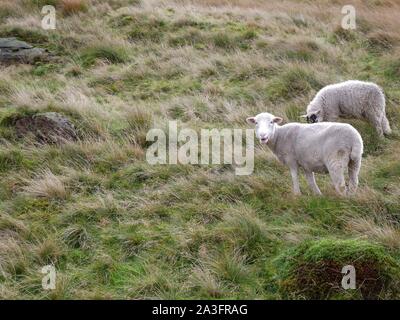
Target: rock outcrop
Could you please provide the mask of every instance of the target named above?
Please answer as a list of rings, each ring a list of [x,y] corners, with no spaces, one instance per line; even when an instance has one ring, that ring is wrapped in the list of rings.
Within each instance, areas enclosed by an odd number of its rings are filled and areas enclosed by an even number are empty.
[[[23,41],[18,40],[12,37],[13,38],[0,38],[0,63],[3,64],[26,63],[32,63],[38,60],[46,58],[47,54],[46,50],[39,48],[33,46]]]

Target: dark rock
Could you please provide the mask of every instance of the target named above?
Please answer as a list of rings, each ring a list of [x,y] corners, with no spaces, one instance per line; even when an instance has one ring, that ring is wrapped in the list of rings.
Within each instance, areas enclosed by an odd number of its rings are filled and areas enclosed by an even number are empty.
[[[22,138],[26,136],[33,135],[39,143],[54,143],[59,144],[68,141],[74,141],[78,139],[74,125],[64,116],[58,113],[52,112],[48,112],[46,113],[41,113],[33,115],[21,117],[15,121],[15,126],[18,137]]]
[[[38,60],[45,58],[47,54],[46,50],[39,48],[34,47],[23,41],[20,41],[15,38],[0,38],[0,63],[6,64],[19,63],[32,63]]]

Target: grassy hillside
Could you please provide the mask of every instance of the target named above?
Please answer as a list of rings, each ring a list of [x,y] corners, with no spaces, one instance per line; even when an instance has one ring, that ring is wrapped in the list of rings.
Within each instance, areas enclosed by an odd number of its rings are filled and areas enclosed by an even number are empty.
[[[347,31],[340,27],[342,6],[350,1],[313,1],[262,0],[225,1],[209,0],[187,1],[137,0],[105,1],[17,0],[0,3],[0,37],[13,36],[49,50],[53,56],[51,60],[30,65],[0,66],[0,298],[58,299],[97,298],[226,298],[273,299],[400,298],[400,134],[400,1],[351,1],[357,9],[357,30]],[[154,124],[165,127],[165,121],[175,119],[190,128],[246,128],[245,118],[266,110],[289,121],[297,121],[312,97],[323,85],[349,79],[369,80],[378,83],[386,93],[388,118],[395,133],[380,141],[369,123],[356,120],[350,121],[360,132],[366,144],[357,196],[349,198],[337,197],[328,176],[318,175],[317,180],[324,197],[312,196],[302,176],[303,196],[293,197],[289,172],[266,148],[256,144],[255,172],[249,176],[235,176],[233,166],[149,165],[146,161],[146,133]],[[10,120],[17,115],[55,110],[68,116],[78,129],[80,141],[58,145],[39,145],[17,137]],[[340,288],[340,268],[347,264],[355,264],[359,288],[346,292]],[[41,6],[50,3],[57,7],[57,29],[45,31],[40,28]],[[42,290],[40,268],[53,263],[57,270],[57,288],[53,291]]]

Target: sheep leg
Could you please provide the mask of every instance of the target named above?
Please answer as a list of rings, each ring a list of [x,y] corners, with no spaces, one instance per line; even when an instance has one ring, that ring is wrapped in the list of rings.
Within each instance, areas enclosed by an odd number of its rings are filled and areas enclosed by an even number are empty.
[[[359,180],[358,179],[360,169],[361,165],[361,159],[351,159],[349,162],[348,168],[349,180],[349,187],[348,194],[353,194],[356,192],[358,185]]]
[[[368,115],[367,113],[367,118],[374,127],[375,128],[377,132],[380,137],[383,137],[382,121],[382,117],[376,117],[378,116],[374,113],[369,113]]]
[[[382,126],[383,133],[387,135],[391,134],[392,131],[391,130],[389,122],[386,116],[387,115],[383,115],[381,124]]]
[[[290,166],[290,171],[292,179],[293,185],[293,191],[295,195],[300,195],[301,193],[299,184],[298,173],[298,167],[296,166],[292,166],[291,168]]]
[[[340,195],[345,195],[346,193],[346,189],[344,175],[342,172],[335,171],[331,171],[330,173],[331,179],[333,183],[337,193]]]
[[[341,195],[345,195],[347,193],[344,175],[344,167],[342,159],[340,159],[334,160],[328,168],[329,173],[333,184],[335,188],[337,193]]]
[[[310,187],[314,194],[319,195],[321,195],[322,194],[317,184],[316,183],[314,173],[310,171],[306,171],[305,174],[307,181]]]

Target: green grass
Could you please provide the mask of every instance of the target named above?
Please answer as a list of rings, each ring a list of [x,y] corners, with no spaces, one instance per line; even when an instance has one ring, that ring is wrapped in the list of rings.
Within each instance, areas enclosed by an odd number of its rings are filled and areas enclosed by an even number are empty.
[[[51,33],[30,25],[28,14],[39,18],[42,0],[17,2],[18,9],[7,7],[14,19],[8,20],[0,14],[0,36],[13,36],[50,50],[52,59],[34,64],[3,67],[0,83],[0,271],[0,298],[53,299],[141,299],[145,298],[190,299],[388,299],[399,298],[400,193],[400,134],[399,44],[394,23],[388,23],[385,35],[373,12],[387,14],[385,5],[374,4],[358,20],[358,29],[349,32],[338,27],[334,17],[338,6],[332,1],[324,1],[324,11],[308,2],[285,9],[283,5],[271,10],[266,3],[256,2],[249,8],[244,4],[238,9],[222,5],[215,9],[193,2],[194,9],[172,3],[140,5],[136,0],[108,1],[112,11],[105,14],[103,5],[92,1],[85,10],[57,16],[57,30]],[[151,127],[167,128],[167,120],[178,119],[181,126],[196,129],[246,128],[245,118],[266,110],[290,122],[297,121],[316,92],[326,84],[354,78],[376,82],[383,87],[387,100],[387,112],[394,134],[381,140],[371,125],[363,120],[340,119],[353,125],[362,135],[365,147],[358,194],[347,199],[336,195],[328,175],[315,176],[324,196],[312,196],[303,175],[300,182],[303,195],[297,198],[292,194],[290,172],[256,142],[255,172],[249,176],[234,176],[234,165],[149,165],[146,160],[146,134]],[[32,140],[16,137],[14,123],[19,117],[47,111],[64,113],[77,128],[79,141],[58,145],[39,145]],[[57,288],[51,292],[42,290],[40,269],[46,264],[55,264],[57,271]],[[341,288],[341,267],[354,263],[357,273],[357,290],[347,292]]]
[[[280,275],[281,289],[284,295],[293,298],[318,299],[347,299],[351,298],[362,299],[371,299],[396,297],[398,289],[399,266],[382,246],[358,239],[337,240],[333,239],[322,239],[324,240],[306,242],[284,253],[277,258],[277,268]],[[342,267],[348,265],[354,265],[356,272],[356,281],[362,284],[354,290],[347,292],[337,284],[343,276],[341,273]]]
[[[303,68],[297,67],[284,72],[272,79],[272,81],[267,88],[267,92],[270,98],[274,101],[285,100],[296,97],[303,94],[307,94],[310,90],[314,89],[318,89],[323,86],[321,82],[317,79],[315,77],[313,73]]]
[[[117,47],[112,47],[104,46],[98,45],[100,46],[91,47],[84,49],[80,57],[83,66],[88,67],[93,65],[98,59],[107,61],[111,63],[121,63],[126,62],[128,58],[126,52],[123,48]]]

